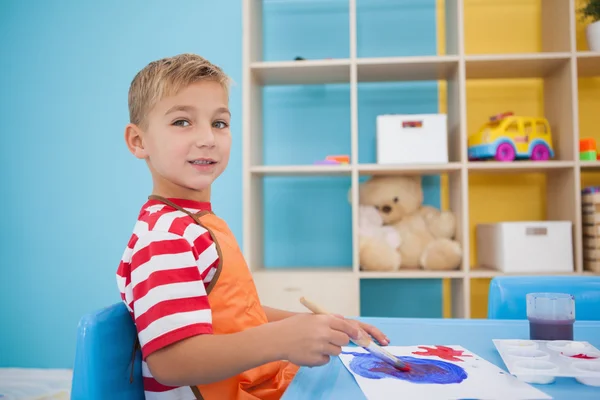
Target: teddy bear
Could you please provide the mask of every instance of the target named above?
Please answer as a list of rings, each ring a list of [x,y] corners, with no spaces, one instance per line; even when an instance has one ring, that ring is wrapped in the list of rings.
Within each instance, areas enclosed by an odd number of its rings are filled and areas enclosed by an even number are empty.
[[[399,236],[399,244],[397,248],[400,258],[400,269],[452,270],[459,268],[463,257],[461,245],[454,239],[456,228],[456,217],[451,211],[444,211],[423,204],[423,190],[420,176],[400,175],[375,175],[359,185],[359,198],[360,206],[374,207],[378,213],[384,226],[394,228]],[[363,244],[359,251],[363,253],[360,257],[370,268],[374,265],[381,269],[383,265],[390,270],[394,270],[396,259],[392,258],[386,263],[382,261],[384,257],[389,257],[380,250],[373,250],[375,244],[368,242]]]
[[[401,257],[398,251],[401,242],[398,231],[393,226],[384,226],[382,217],[374,206],[359,205],[359,262],[362,269],[368,271],[394,271],[399,269],[401,264]]]

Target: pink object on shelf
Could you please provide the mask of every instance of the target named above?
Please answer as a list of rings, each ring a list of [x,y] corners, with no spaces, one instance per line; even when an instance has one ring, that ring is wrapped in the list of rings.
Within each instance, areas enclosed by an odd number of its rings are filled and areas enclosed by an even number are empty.
[[[315,165],[339,165],[340,163],[336,161],[330,160],[319,160],[314,162]]]

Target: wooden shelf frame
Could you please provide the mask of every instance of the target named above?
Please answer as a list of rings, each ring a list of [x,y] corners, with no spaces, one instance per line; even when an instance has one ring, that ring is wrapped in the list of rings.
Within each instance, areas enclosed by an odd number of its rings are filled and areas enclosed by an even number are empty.
[[[243,0],[243,251],[255,276],[260,295],[269,300],[308,291],[330,307],[347,314],[359,314],[360,284],[361,279],[450,279],[452,294],[452,317],[471,318],[471,279],[496,277],[502,273],[471,268],[470,252],[468,179],[471,174],[505,173],[512,174],[537,172],[547,175],[547,219],[570,220],[573,224],[574,274],[584,275],[582,255],[580,175],[582,169],[600,169],[600,163],[583,163],[578,160],[578,77],[600,75],[600,53],[576,52],[576,16],[574,0],[543,0],[542,5],[542,51],[537,53],[495,54],[466,54],[464,43],[464,0],[446,0],[444,13],[446,34],[444,55],[367,58],[357,56],[357,15],[356,0],[348,0],[350,57],[343,59],[288,61],[262,61],[262,0]],[[363,175],[396,174],[446,174],[448,178],[449,206],[456,214],[458,223],[456,239],[462,244],[464,256],[460,269],[456,271],[402,271],[394,273],[371,273],[360,271],[358,260],[358,228],[359,180]],[[349,176],[351,180],[350,198],[352,206],[352,265],[345,268],[299,268],[265,269],[263,249],[263,177],[268,175],[291,176]],[[449,164],[404,165],[359,164],[358,159],[358,86],[360,82],[445,80],[447,84]],[[272,85],[321,84],[348,83],[350,87],[350,122],[351,164],[338,166],[288,165],[263,165],[262,87]],[[552,125],[556,158],[546,162],[469,162],[467,156],[467,116],[466,93],[467,81],[479,79],[499,79],[503,78],[541,78],[544,82],[544,110]],[[317,282],[317,288],[294,286],[294,282],[305,282],[307,276],[316,277],[310,284]],[[326,294],[333,286],[339,287],[334,296]],[[289,310],[301,309],[290,305]]]

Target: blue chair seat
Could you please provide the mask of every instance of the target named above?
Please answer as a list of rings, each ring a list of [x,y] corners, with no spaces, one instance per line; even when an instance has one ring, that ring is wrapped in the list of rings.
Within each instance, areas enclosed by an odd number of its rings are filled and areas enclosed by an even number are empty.
[[[575,297],[575,314],[576,320],[600,320],[600,276],[503,276],[493,278],[490,283],[488,298],[488,319],[526,319],[526,294],[534,292],[554,292],[569,293]]]
[[[73,374],[71,400],[131,400],[144,399],[143,381],[141,369],[141,353],[138,349],[135,353],[133,375],[131,369],[132,357],[136,335],[135,326],[125,305],[121,302],[83,316],[78,326],[76,350]],[[132,376],[133,381],[129,383]]]

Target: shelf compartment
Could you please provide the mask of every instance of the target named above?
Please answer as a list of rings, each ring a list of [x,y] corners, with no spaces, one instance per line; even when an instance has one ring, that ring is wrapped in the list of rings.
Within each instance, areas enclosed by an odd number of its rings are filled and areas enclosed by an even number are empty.
[[[337,267],[345,269],[353,263],[352,231],[353,227],[352,208],[348,198],[348,193],[351,187],[351,176],[298,176],[294,177],[269,175],[260,177],[263,186],[262,193],[264,201],[255,206],[260,209],[253,212],[262,215],[263,236],[260,241],[263,258],[254,265],[255,268],[284,271],[289,268],[294,270],[298,266],[305,266],[313,270],[321,266]]]
[[[443,80],[448,79],[455,75],[458,67],[458,56],[423,56],[421,57],[400,57],[378,58],[362,58],[357,59],[357,78],[358,82],[410,81]]]
[[[350,165],[333,165],[329,166],[315,165],[282,165],[280,166],[274,165],[255,166],[251,167],[252,174],[260,175],[298,176],[323,175],[350,175],[352,169]]]
[[[572,169],[575,165],[575,161],[521,161],[507,162],[485,161],[472,161],[467,164],[467,168],[470,173],[526,173],[550,171],[560,169]]]
[[[461,168],[461,163],[457,162],[452,162],[445,164],[412,164],[406,165],[366,164],[358,165],[358,170],[360,174],[371,175],[383,175],[409,173],[414,174],[424,174],[439,173],[455,171],[459,171]]]
[[[582,238],[582,242],[583,273],[600,275],[599,258],[598,253],[600,249],[599,230],[600,223],[599,202],[597,192],[592,195],[581,193],[581,204],[579,209],[582,219],[581,232]],[[596,168],[586,168],[582,170],[580,176],[581,190],[593,186],[600,186],[600,163],[596,162]]]
[[[557,169],[547,170],[543,173],[531,171],[523,171],[518,180],[512,175],[506,174],[477,174],[469,175],[469,217],[470,267],[467,274],[472,277],[490,277],[498,272],[487,269],[477,270],[480,265],[477,259],[476,226],[480,223],[489,223],[519,221],[571,221],[573,228],[573,239],[572,243],[574,259],[574,267],[576,272],[581,272],[581,257],[580,238],[578,234],[581,219],[578,198],[575,179],[578,174],[575,168]]]
[[[362,185],[379,174],[404,176],[419,179],[421,183],[421,190],[423,194],[422,204],[442,210],[449,210],[455,214],[456,224],[453,240],[457,241],[465,254],[468,254],[468,236],[465,228],[468,224],[467,215],[468,207],[466,197],[466,188],[464,184],[465,171],[458,165],[458,169],[451,171],[397,171],[393,172],[384,170],[374,171],[360,171],[357,196],[352,202],[358,204],[370,204],[381,207],[389,206],[389,215],[401,217],[403,209],[398,209],[393,197],[400,195],[390,192],[387,199],[383,198],[374,203],[370,203],[368,199],[361,198]],[[403,266],[398,272],[379,272],[364,270],[360,264],[359,254],[357,252],[355,261],[356,269],[362,277],[380,278],[385,276],[417,278],[421,277],[442,278],[461,278],[469,260],[464,256],[455,270],[447,271],[432,271],[422,270],[418,259],[412,259],[404,258]],[[356,242],[358,238],[358,220],[355,224]]]
[[[445,0],[444,2],[424,1],[354,0],[349,3],[356,6],[356,37],[350,39],[356,41],[357,57],[364,57],[410,56],[445,53],[450,54],[459,54],[459,0]],[[420,37],[420,41],[413,40],[414,36]],[[445,32],[440,34],[441,28]]]
[[[591,138],[595,139],[597,148],[600,150],[600,132],[598,128],[600,120],[599,116],[600,106],[600,66],[599,64],[594,76],[589,76],[579,77],[577,81],[578,124],[579,132],[579,139],[587,138]],[[579,161],[579,164],[582,169],[591,170],[598,169],[599,161]]]
[[[377,72],[382,65],[379,61],[367,60],[357,60],[357,81],[358,156],[358,164],[377,164],[377,116],[382,115],[404,114],[405,115],[442,113],[447,115],[447,160],[451,163],[463,161],[466,152],[463,145],[464,118],[462,114],[464,98],[461,81],[464,77],[453,56],[427,58],[429,64],[444,71],[441,83],[434,71],[424,68],[418,72],[421,58],[413,58],[408,62],[404,58],[399,65],[396,60],[390,60],[384,71]],[[393,79],[386,81],[360,81],[361,68],[366,68],[372,79]],[[405,78],[398,80],[393,80],[397,78]],[[413,73],[417,75],[407,76]],[[379,78],[374,77],[379,74]]]
[[[465,56],[466,70],[466,79],[488,79],[492,78],[499,79],[522,78],[542,78],[551,75],[571,60],[570,53],[530,53],[531,54],[473,55],[469,55]]]
[[[463,0],[465,54],[500,53],[528,53],[537,51],[548,52],[571,52],[571,30],[572,2],[567,0],[519,1],[492,0]],[[479,40],[471,39],[478,36]]]
[[[503,79],[468,79],[466,83],[467,101],[467,138],[476,133],[491,116],[510,111],[516,116],[546,117],[550,125],[554,155],[549,161],[575,161],[578,148],[575,138],[575,114],[576,110],[573,106],[575,91],[573,80],[574,64],[571,59],[565,60],[559,57],[560,63],[557,63],[552,72],[542,78],[538,77]],[[500,66],[501,62],[499,57],[494,63]],[[546,57],[535,60],[536,64]],[[518,65],[522,60],[515,61]]]
[[[410,278],[404,278],[396,274],[393,278],[383,276],[375,278],[357,279],[360,283],[361,307],[361,316],[408,318],[417,318],[428,317],[432,318],[453,317],[465,317],[465,305],[463,293],[463,278],[445,279],[432,277]],[[450,296],[450,305],[444,301]],[[452,287],[448,294],[448,286]],[[451,313],[447,308],[452,309]]]
[[[577,68],[579,77],[600,77],[600,52],[587,52],[581,52],[577,53]]]
[[[275,86],[262,87],[262,94],[255,116],[262,119],[261,126],[252,131],[252,137],[249,144],[255,151],[249,167],[254,166],[313,166],[316,161],[325,159],[329,155],[351,155],[351,89],[349,84],[333,84],[329,85]],[[319,164],[318,168],[331,167]]]
[[[260,50],[251,61],[276,61],[293,60],[297,57],[302,57],[306,59],[343,58],[350,58],[350,5],[348,0],[323,0],[319,1],[291,0],[280,1],[256,0],[245,0],[250,2],[255,11],[255,16],[253,20],[255,27],[254,42]]]
[[[350,83],[350,62],[347,58],[337,60],[317,60],[285,61],[253,62],[250,67],[254,78],[257,84],[262,85],[288,85],[340,83]]]

